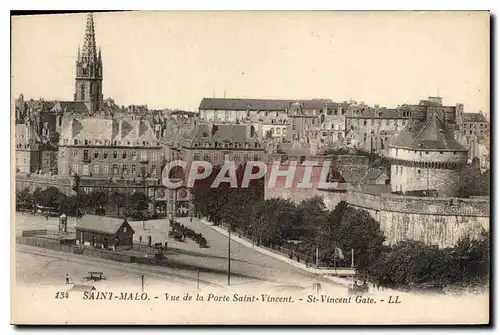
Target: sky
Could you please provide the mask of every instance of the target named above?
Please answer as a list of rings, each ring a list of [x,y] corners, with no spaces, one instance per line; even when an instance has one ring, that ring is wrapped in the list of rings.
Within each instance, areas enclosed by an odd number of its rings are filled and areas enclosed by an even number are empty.
[[[430,96],[441,96],[445,105],[464,104],[466,112],[489,112],[489,56],[489,12],[483,12],[277,12],[150,12],[94,13],[97,46],[102,47],[103,67],[103,95],[114,99],[118,105],[147,104],[149,108],[173,108],[196,110],[203,97],[305,99],[323,98],[338,101],[353,100],[390,107],[406,103],[415,103]],[[12,94],[17,97],[22,92],[26,98],[52,100],[73,100],[75,65],[78,46],[83,46],[86,18],[85,13],[13,17],[12,22]]]

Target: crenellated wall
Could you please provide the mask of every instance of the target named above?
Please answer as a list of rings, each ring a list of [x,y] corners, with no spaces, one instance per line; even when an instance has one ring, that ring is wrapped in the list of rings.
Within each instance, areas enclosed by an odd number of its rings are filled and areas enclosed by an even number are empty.
[[[369,194],[354,190],[350,190],[346,199],[351,206],[366,209],[379,224],[386,237],[386,243],[390,245],[406,239],[422,241],[428,244],[434,244],[440,247],[452,247],[461,237],[468,236],[475,238],[483,229],[488,231],[490,226],[490,214],[489,199],[430,198],[425,198],[394,195],[390,194],[378,195]]]

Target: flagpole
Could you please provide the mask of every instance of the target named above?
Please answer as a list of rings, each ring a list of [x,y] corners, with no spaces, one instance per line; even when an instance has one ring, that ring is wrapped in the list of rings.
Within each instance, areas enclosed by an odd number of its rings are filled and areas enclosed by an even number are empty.
[[[336,275],[336,264],[337,252],[337,248],[335,244],[334,251],[334,271]]]
[[[317,247],[316,249],[316,268],[318,268],[319,262],[319,251]]]
[[[352,247],[351,252],[351,268],[354,268],[354,250]]]

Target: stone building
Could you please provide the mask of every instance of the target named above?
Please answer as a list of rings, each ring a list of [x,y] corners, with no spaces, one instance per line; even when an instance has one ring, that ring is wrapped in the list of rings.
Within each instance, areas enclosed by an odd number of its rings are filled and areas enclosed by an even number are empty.
[[[203,98],[199,107],[199,115],[200,119],[210,122],[218,123],[222,122],[233,123],[248,120],[256,122],[262,117],[272,117],[277,121],[274,123],[281,124],[286,123],[288,109],[290,104],[290,100],[258,99],[237,99],[215,98]]]
[[[471,136],[471,135],[479,137],[489,137],[490,129],[490,125],[482,113],[463,113],[463,134]]]
[[[80,176],[111,178],[133,179],[138,177],[159,178],[161,174],[162,156],[163,150],[152,128],[147,120],[125,118],[119,119],[96,116],[86,117],[67,116],[63,122],[63,128],[59,143],[58,171],[60,175],[68,175],[76,174]]]
[[[28,117],[26,117],[25,123],[17,123],[15,126],[15,159],[16,173],[32,173],[38,171],[40,164],[40,153],[39,149],[40,143],[40,139],[35,129],[35,122]]]
[[[420,192],[424,191],[436,193],[440,196],[456,196],[461,183],[461,170],[466,163],[468,150],[455,140],[452,134],[436,113],[432,113],[425,122],[413,119],[412,118],[398,136],[393,139],[389,145],[389,158],[393,161],[391,165],[391,187],[393,192],[399,192],[405,194],[409,192]]]
[[[346,140],[345,145],[359,148],[369,152],[381,154],[386,154],[388,141],[395,136],[403,129],[410,119],[425,121],[428,115],[436,114],[450,130],[457,139],[459,134],[455,135],[462,123],[463,107],[462,103],[454,106],[443,106],[441,97],[430,97],[426,100],[421,100],[419,104],[413,105],[406,104],[393,108],[380,107],[376,104],[373,108],[362,103],[351,103],[346,117]]]
[[[215,124],[211,125],[204,123],[199,123],[190,131],[183,129],[181,135],[177,140],[180,146],[181,154],[179,158],[189,162],[197,160],[209,161],[213,164],[222,164],[226,161],[234,161],[237,165],[250,160],[260,161],[263,157],[264,149],[252,126],[248,124]]]
[[[303,139],[307,140],[312,139],[325,146],[343,138],[345,133],[345,114],[347,110],[346,106],[324,99],[302,100],[247,99],[236,99],[204,98],[201,102],[199,108],[200,118],[210,123],[242,123],[251,122],[262,139],[279,139],[290,142],[294,140]]]

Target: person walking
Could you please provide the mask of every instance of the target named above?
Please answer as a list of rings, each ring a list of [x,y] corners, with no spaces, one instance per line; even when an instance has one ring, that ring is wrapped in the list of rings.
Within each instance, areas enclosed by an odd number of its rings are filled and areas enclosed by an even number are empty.
[[[65,280],[66,284],[70,284],[70,279],[68,274],[66,272]]]

